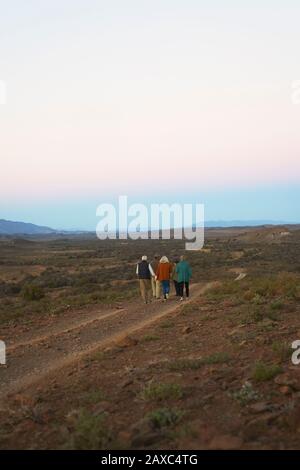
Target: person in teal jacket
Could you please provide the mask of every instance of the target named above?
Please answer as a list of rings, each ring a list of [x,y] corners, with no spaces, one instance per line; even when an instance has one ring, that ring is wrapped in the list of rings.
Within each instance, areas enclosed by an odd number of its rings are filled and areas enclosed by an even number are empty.
[[[185,260],[184,256],[180,256],[180,261],[177,265],[176,268],[176,272],[178,279],[178,284],[180,299],[182,301],[184,297],[184,287],[185,289],[186,298],[190,297],[189,296],[189,285],[192,273],[191,267],[190,267],[189,263]]]

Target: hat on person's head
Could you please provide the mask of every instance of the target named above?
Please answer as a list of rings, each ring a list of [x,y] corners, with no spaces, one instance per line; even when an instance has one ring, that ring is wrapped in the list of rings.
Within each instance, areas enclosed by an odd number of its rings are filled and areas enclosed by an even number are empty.
[[[147,256],[145,255],[143,256],[142,257],[142,261],[147,261]]]

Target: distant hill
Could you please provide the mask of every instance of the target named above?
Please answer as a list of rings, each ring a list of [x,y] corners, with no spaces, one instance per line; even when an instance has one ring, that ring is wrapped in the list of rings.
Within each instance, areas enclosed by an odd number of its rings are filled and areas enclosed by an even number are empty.
[[[41,226],[30,223],[11,221],[0,219],[0,236],[26,235],[53,235],[57,234],[63,235],[86,234],[95,233],[91,230],[63,230],[65,229],[56,230],[46,226]],[[210,230],[215,229],[244,228],[264,227],[269,228],[273,226],[284,225],[292,230],[300,227],[300,225],[293,225],[288,223],[262,220],[258,221],[246,221],[234,220],[228,221],[221,220],[217,221],[205,221],[205,228]]]
[[[40,226],[30,223],[18,222],[12,221],[8,221],[0,218],[0,235],[16,235],[18,234],[23,235],[46,234],[51,234],[56,232],[55,230],[48,227]]]
[[[234,227],[247,227],[266,226],[287,225],[290,223],[288,222],[283,221],[265,220],[227,220],[229,221],[223,220],[211,220],[209,221],[205,221],[205,227],[210,228],[223,227],[221,228],[229,227],[227,228]]]
[[[248,243],[259,242],[269,243],[276,242],[280,242],[287,238],[292,236],[294,234],[289,230],[288,226],[274,226],[270,227],[265,225],[264,227],[254,228],[243,233],[238,237],[239,240],[244,241]]]

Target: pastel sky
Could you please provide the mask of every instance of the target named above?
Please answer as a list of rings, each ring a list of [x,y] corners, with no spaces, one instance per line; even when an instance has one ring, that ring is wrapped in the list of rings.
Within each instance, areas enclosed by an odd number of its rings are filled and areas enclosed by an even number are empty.
[[[95,210],[98,204],[109,201],[121,194],[127,194],[136,202],[205,202],[207,219],[268,219],[300,222],[300,104],[294,99],[292,83],[300,79],[299,45],[300,41],[300,0],[179,0],[9,0],[0,0],[0,79],[6,82],[7,103],[0,105],[0,158],[1,165],[0,218],[29,221],[61,228],[96,228]]]

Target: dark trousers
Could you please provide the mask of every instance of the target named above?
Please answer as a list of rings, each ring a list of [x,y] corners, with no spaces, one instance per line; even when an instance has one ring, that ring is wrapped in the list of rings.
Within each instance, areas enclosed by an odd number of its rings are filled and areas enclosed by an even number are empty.
[[[183,297],[184,290],[184,286],[185,288],[186,297],[189,297],[189,282],[180,282],[179,284],[178,282],[179,292],[180,297]]]
[[[179,285],[178,281],[175,280],[173,281],[176,294],[176,296],[180,296]]]

